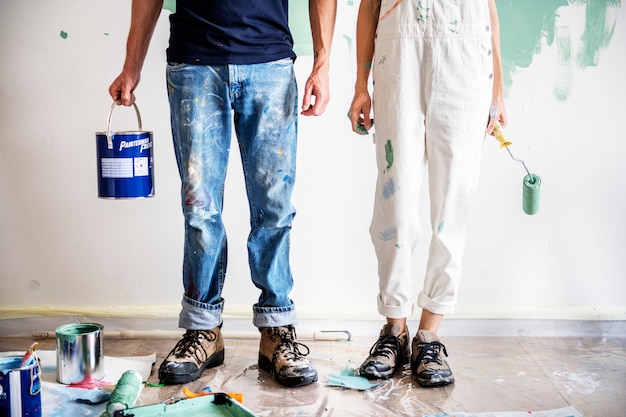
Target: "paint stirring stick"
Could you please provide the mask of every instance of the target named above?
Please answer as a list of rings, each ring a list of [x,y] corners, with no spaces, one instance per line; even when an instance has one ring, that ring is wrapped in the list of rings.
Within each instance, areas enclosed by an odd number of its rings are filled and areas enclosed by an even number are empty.
[[[29,365],[33,362],[35,358],[34,355],[35,350],[38,348],[38,342],[34,342],[26,352],[23,357],[21,362],[20,367],[23,367],[28,364]]]

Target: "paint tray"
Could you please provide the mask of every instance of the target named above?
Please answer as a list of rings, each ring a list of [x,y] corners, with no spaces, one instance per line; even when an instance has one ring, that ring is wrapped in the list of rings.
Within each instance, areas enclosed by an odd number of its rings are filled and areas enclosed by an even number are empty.
[[[124,410],[120,410],[115,412],[113,417],[204,417],[208,416],[225,417],[258,417],[241,404],[224,393],[215,393],[215,394],[186,399],[182,399],[176,402],[166,404],[162,403],[144,406],[135,407]]]

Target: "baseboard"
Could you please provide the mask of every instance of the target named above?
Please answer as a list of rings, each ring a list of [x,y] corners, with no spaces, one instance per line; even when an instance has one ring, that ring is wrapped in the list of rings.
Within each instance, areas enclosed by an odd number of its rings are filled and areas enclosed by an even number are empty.
[[[440,335],[457,336],[493,336],[626,338],[626,319],[624,315],[625,308],[576,308],[549,311],[531,311],[460,309],[458,313],[445,318],[440,330]],[[36,333],[41,336],[54,336],[54,330],[62,324],[78,322],[95,322],[105,325],[105,333],[123,337],[178,337],[181,333],[178,324],[179,306],[111,306],[105,307],[75,306],[52,307],[48,306],[0,306],[0,337],[29,337]],[[334,311],[328,308],[305,307],[298,309],[299,319],[298,334],[308,338],[342,338],[349,334],[354,337],[378,334],[383,319],[377,314],[365,310]],[[258,331],[252,324],[250,306],[225,308],[223,329],[225,336],[242,337],[258,337]],[[417,316],[409,319],[409,329],[417,328]]]

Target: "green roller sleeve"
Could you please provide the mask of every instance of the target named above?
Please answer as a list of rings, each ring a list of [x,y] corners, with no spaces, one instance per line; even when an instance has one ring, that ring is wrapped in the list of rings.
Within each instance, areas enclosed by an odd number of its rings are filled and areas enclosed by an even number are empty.
[[[106,411],[109,417],[113,417],[116,411],[125,410],[133,407],[138,398],[143,387],[143,381],[141,376],[137,371],[129,370],[122,374],[107,404]]]
[[[540,194],[541,178],[535,174],[529,174],[524,177],[523,186],[523,211],[529,215],[533,215],[537,213],[539,208],[540,198]]]

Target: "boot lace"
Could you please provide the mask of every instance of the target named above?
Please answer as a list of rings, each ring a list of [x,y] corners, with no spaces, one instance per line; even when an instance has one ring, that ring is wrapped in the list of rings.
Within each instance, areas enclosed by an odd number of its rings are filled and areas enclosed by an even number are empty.
[[[271,336],[272,341],[279,339],[280,341],[274,352],[273,361],[275,362],[281,354],[284,359],[297,361],[308,355],[310,351],[306,345],[296,341],[295,329],[290,326],[287,331],[282,331],[279,329],[273,329]],[[301,352],[300,347],[304,348],[306,350]]]
[[[376,357],[383,356],[390,359],[392,355],[397,355],[401,350],[401,342],[399,338],[395,336],[391,335],[385,335],[380,337],[372,346],[370,350],[370,356]]]
[[[423,360],[424,364],[431,363],[435,363],[439,365],[443,365],[443,361],[440,354],[441,350],[447,358],[448,354],[444,345],[438,341],[427,343],[422,343],[418,345],[421,350],[413,365],[416,370],[419,363],[420,364]]]
[[[168,356],[173,355],[177,358],[182,358],[193,355],[197,362],[202,363],[208,356],[205,346],[201,343],[204,338],[210,342],[214,342],[217,338],[217,334],[210,330],[205,331],[203,330],[187,330],[180,341],[179,340]]]

